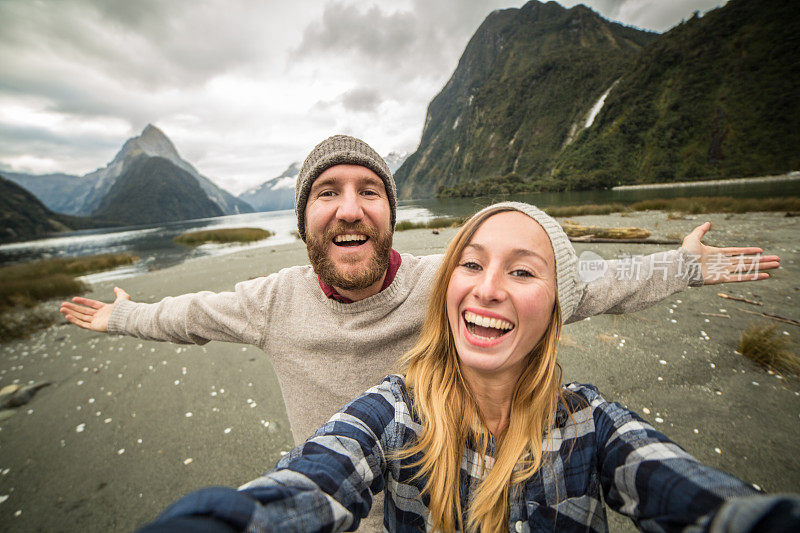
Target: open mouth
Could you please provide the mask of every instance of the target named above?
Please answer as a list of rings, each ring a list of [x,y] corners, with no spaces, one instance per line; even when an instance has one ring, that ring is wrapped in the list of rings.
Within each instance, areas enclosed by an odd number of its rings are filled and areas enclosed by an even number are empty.
[[[367,242],[369,238],[367,235],[359,234],[345,234],[341,235],[334,236],[333,242],[335,245],[343,247],[354,247],[359,246]]]
[[[470,311],[463,311],[463,317],[467,330],[474,336],[481,340],[495,340],[505,335],[514,329],[514,324],[506,320],[499,318],[492,318],[480,315]]]

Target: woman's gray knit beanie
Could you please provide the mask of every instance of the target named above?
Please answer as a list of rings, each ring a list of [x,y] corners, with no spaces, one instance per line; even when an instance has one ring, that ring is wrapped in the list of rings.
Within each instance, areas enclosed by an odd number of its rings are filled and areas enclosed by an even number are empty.
[[[334,135],[318,144],[305,159],[296,182],[295,209],[299,234],[302,240],[306,241],[305,226],[305,210],[309,193],[313,183],[326,169],[339,164],[351,164],[365,167],[373,171],[380,177],[384,184],[389,203],[391,216],[391,227],[394,228],[396,217],[396,186],[390,170],[381,156],[365,142],[359,139],[345,135]]]
[[[557,292],[558,300],[561,310],[562,323],[567,322],[577,308],[583,293],[584,285],[578,274],[576,253],[569,239],[559,223],[544,212],[533,205],[517,202],[502,202],[487,207],[473,216],[479,216],[485,211],[496,208],[505,208],[518,211],[530,217],[540,224],[547,234],[552,245],[555,259]]]

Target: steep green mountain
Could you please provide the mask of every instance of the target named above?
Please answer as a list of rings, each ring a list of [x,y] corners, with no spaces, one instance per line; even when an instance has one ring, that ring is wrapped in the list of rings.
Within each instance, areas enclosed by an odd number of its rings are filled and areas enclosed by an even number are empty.
[[[91,216],[111,220],[126,224],[144,224],[219,216],[224,214],[221,208],[209,198],[193,175],[164,158],[140,154],[125,162],[125,170],[117,179]]]
[[[153,157],[165,158],[194,177],[209,198],[218,205],[224,214],[236,214],[253,212],[253,208],[245,202],[238,199],[201,174],[189,163],[180,157],[174,143],[158,128],[149,123],[138,136],[128,139],[114,158],[106,166],[72,180],[60,180],[47,176],[31,177],[38,187],[34,187],[32,183],[18,182],[25,187],[30,186],[30,190],[54,210],[73,215],[89,215],[95,211],[118,179],[127,169],[127,164],[135,157],[142,154]],[[50,189],[46,195],[40,193],[41,188]],[[47,196],[56,196],[57,200],[53,202]]]
[[[696,15],[662,35],[647,47],[609,95],[595,123],[566,148],[556,161],[553,176],[569,188],[594,188],[625,183],[641,183],[771,174],[800,169],[800,11],[795,0],[732,0],[724,6],[700,17]]]
[[[51,211],[31,193],[15,183],[0,176],[0,221],[0,242],[8,242],[26,240],[49,233],[66,231],[70,229]]]
[[[546,176],[574,126],[582,121],[594,103],[633,62],[643,46],[653,40],[654,34],[607,21],[581,4],[568,10],[553,1],[545,4],[532,0],[519,9],[496,10],[486,18],[469,42],[452,77],[430,104],[419,147],[398,170],[395,176],[401,198],[432,196],[439,187],[515,173],[527,178]]]

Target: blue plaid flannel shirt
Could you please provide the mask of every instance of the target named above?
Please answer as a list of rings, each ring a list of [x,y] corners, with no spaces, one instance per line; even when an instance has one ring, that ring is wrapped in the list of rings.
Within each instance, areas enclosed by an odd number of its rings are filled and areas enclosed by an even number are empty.
[[[560,405],[555,425],[545,438],[546,454],[543,467],[510,495],[509,531],[607,531],[605,504],[630,517],[641,529],[653,531],[706,530],[717,512],[727,502],[743,501],[749,504],[723,513],[735,531],[757,521],[774,502],[746,498],[759,492],[733,476],[702,464],[635,414],[616,403],[608,403],[592,385],[570,384],[565,388],[575,394],[567,395],[571,415]],[[281,459],[274,470],[238,489],[212,487],[188,495],[169,508],[156,523],[187,516],[209,517],[242,531],[338,531],[354,529],[370,509],[373,494],[384,491],[384,527],[389,531],[417,531],[429,529],[427,499],[421,492],[424,481],[410,479],[416,471],[410,465],[416,457],[398,461],[389,454],[415,441],[421,429],[401,376],[390,376],[347,405],[303,444]],[[466,447],[461,464],[461,503],[464,510],[477,484],[485,476],[478,453]],[[485,457],[487,469],[494,463],[491,456]]]

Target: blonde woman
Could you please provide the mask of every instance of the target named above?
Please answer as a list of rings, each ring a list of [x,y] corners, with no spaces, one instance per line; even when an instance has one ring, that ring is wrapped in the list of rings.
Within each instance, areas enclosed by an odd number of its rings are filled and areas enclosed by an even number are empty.
[[[388,531],[456,531],[607,530],[604,503],[631,517],[642,529],[671,530],[691,526],[756,526],[777,504],[738,479],[701,464],[635,414],[604,399],[592,385],[562,385],[556,354],[560,327],[578,305],[576,254],[557,222],[533,206],[505,202],[480,211],[465,224],[449,246],[432,291],[426,322],[417,345],[403,357],[404,375],[391,376],[343,408],[311,438],[282,459],[274,470],[239,489],[211,488],[190,495],[175,504],[150,528],[163,532],[182,524],[227,530],[309,531],[354,529],[370,509],[373,493],[385,492],[384,525]]]

